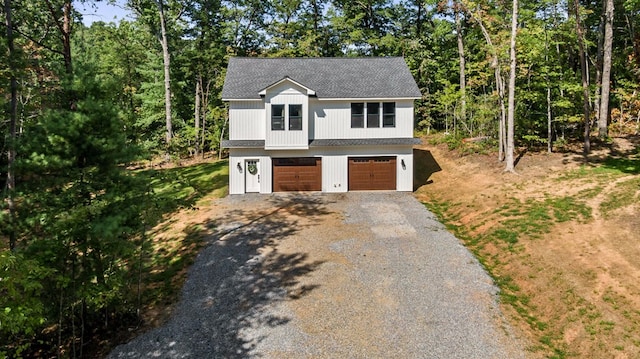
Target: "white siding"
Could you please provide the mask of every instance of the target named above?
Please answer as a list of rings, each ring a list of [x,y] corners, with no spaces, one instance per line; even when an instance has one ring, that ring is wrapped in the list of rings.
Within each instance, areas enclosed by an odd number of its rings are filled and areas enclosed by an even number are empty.
[[[413,138],[414,116],[413,100],[383,100],[341,101],[335,100],[327,101],[323,101],[315,99],[310,99],[309,103],[310,109],[310,115],[314,117],[313,123],[315,128],[310,132],[313,134],[313,139],[349,139],[372,138]],[[396,102],[396,126],[393,128],[363,128],[351,129],[351,102]]]
[[[267,90],[265,98],[266,119],[265,124],[266,131],[265,142],[265,148],[270,149],[307,149],[309,137],[309,101],[305,90],[294,84],[288,81],[286,81]],[[284,131],[271,131],[271,104],[281,104],[285,105],[285,127]],[[302,130],[289,131],[288,104],[301,104],[303,117],[302,120]]]
[[[246,160],[260,160],[261,188],[260,193],[271,193],[273,188],[272,181],[272,158],[293,157],[322,157],[322,192],[348,192],[348,157],[393,156],[397,157],[397,191],[413,191],[413,150],[411,146],[388,146],[382,147],[370,146],[354,147],[343,147],[309,148],[309,150],[277,150],[247,149],[232,149],[229,158],[229,194],[240,194],[245,193],[245,170],[244,165]],[[238,168],[238,163],[242,169],[242,173]],[[406,167],[402,168],[403,159]]]
[[[347,155],[326,155],[322,157],[322,192],[348,192],[348,175],[347,168],[348,170]]]
[[[263,140],[265,135],[265,118],[263,101],[231,101],[229,111],[229,140]]]
[[[246,172],[245,163],[246,160],[259,160],[260,185],[260,193],[272,193],[272,166],[271,157],[260,151],[256,152],[251,150],[237,149],[231,149],[229,157],[229,194],[241,194],[245,193],[245,176]]]

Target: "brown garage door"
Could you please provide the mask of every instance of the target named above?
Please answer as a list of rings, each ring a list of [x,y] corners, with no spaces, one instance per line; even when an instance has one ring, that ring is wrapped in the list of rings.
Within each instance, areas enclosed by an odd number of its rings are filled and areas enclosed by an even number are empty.
[[[349,158],[349,190],[396,190],[396,157],[369,157],[363,158],[359,157],[357,158]]]
[[[294,191],[321,191],[322,187],[321,164],[321,158],[277,158],[273,160],[273,192]]]

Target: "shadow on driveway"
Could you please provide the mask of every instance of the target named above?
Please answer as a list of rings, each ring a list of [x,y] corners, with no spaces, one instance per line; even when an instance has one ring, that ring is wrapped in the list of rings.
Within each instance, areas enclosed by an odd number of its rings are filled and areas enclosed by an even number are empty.
[[[307,253],[279,253],[278,242],[287,237],[295,234],[306,226],[313,226],[322,221],[299,221],[300,217],[312,219],[329,214],[324,204],[325,198],[286,196],[261,196],[224,199],[234,209],[203,224],[214,232],[208,239],[209,245],[201,251],[191,269],[183,290],[181,299],[170,320],[162,326],[146,333],[126,344],[118,347],[110,354],[109,358],[145,358],[150,357],[173,358],[211,358],[216,357],[233,358],[250,357],[262,339],[259,328],[282,326],[292,319],[285,311],[277,310],[279,302],[299,299],[316,289],[319,285],[300,285],[300,279],[314,271],[321,265],[322,261],[309,261]]]

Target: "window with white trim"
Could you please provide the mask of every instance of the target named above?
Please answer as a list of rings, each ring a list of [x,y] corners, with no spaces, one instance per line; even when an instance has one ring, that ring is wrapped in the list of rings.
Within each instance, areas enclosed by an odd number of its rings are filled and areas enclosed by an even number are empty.
[[[387,102],[383,103],[383,119],[382,123],[383,127],[388,128],[396,127],[395,126],[395,119],[396,115],[395,114],[395,102]]]
[[[300,131],[302,130],[302,105],[300,104],[290,104],[289,107],[289,130],[293,130]]]
[[[395,102],[369,102],[365,103],[351,103],[351,128],[365,128],[365,123],[367,128],[394,128],[396,125],[396,111],[395,113],[396,106]]]
[[[376,102],[371,102],[373,103],[367,103],[367,128],[376,128],[380,127],[380,114],[379,116],[380,108],[380,104]]]
[[[285,119],[284,115],[284,105],[280,105],[273,104],[271,107],[271,130],[276,131],[284,131],[285,127],[284,123]]]
[[[364,128],[364,112],[365,104],[363,103],[351,103],[351,128]]]
[[[288,128],[291,131],[301,131],[303,126],[303,108],[302,104],[289,104],[287,107],[283,104],[271,104],[271,131],[283,131]]]

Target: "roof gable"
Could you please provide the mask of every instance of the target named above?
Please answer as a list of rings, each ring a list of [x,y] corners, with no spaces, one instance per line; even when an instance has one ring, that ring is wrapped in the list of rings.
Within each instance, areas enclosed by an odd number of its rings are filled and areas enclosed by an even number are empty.
[[[259,95],[262,96],[266,95],[267,90],[268,90],[281,84],[287,82],[291,83],[305,90],[306,90],[306,95],[310,96],[314,96],[315,95],[315,91],[295,81],[288,77],[286,77],[270,85],[259,91]]]
[[[319,99],[330,99],[347,98],[351,99],[386,98],[420,98],[421,94],[403,58],[399,57],[335,58],[248,58],[235,57],[230,58],[222,94],[223,100],[247,100],[260,99],[261,92],[287,79],[307,89],[313,90]]]

